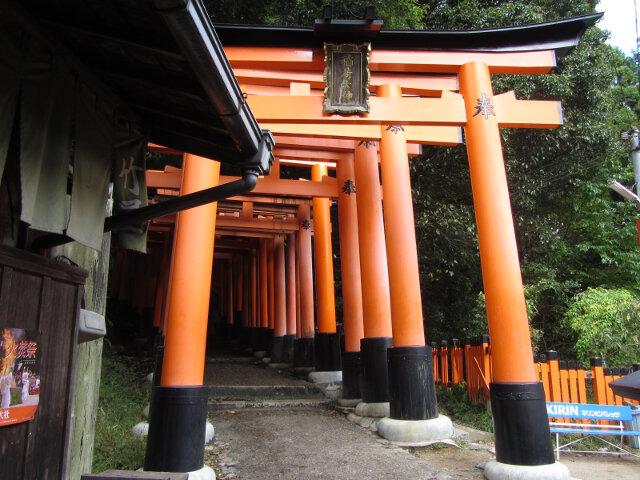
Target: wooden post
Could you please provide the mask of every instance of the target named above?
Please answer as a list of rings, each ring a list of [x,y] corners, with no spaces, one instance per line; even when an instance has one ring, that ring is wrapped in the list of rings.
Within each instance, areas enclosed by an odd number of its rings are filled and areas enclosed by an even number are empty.
[[[419,272],[407,147],[403,127],[396,125],[382,125],[380,147],[382,185],[384,201],[384,221],[389,277],[393,347],[388,352],[390,404],[390,418],[400,420],[426,420],[438,417],[438,413],[431,359],[425,344]],[[402,98],[400,86],[387,84],[378,88],[377,97]]]
[[[345,340],[345,351],[342,356],[342,398],[361,398],[359,382],[360,373],[360,344],[364,335],[362,301],[362,290],[358,236],[357,188],[356,187],[354,160],[353,157],[337,162],[337,179],[339,191],[338,208],[341,262],[343,310],[343,320]]]
[[[297,297],[296,262],[296,234],[288,234],[286,238],[286,299],[287,303],[286,308],[286,332],[284,350],[284,361],[287,363],[293,363],[294,342],[296,338],[298,321],[297,316]]]
[[[154,389],[150,415],[150,424],[145,463],[145,470],[168,471],[196,471],[204,465],[204,440],[207,406],[207,387],[203,386],[207,329],[214,244],[217,203],[213,203],[183,211],[178,214],[173,254],[172,282],[167,320],[163,367],[160,385]],[[192,155],[185,155],[184,160],[184,170],[181,191],[183,195],[217,185],[219,180],[220,163]],[[180,423],[172,420],[177,417],[182,418]]]
[[[492,370],[491,399],[495,430],[496,458],[499,463],[528,466],[553,464],[555,460],[550,436],[542,384],[536,379],[526,308],[500,136],[489,68],[482,61],[463,64],[459,72],[460,91],[464,98],[467,122],[465,128],[470,173],[475,209],[489,329],[492,348]],[[510,422],[509,418],[517,418],[519,422]]]
[[[316,286],[317,332],[315,338],[315,348],[316,370],[321,371],[336,371],[341,370],[340,361],[340,343],[336,328],[334,280],[332,244],[331,240],[330,199],[323,197],[313,197],[314,238],[315,261],[316,275]],[[315,163],[312,167],[312,181],[320,182],[324,176],[328,175],[327,165]]]
[[[299,335],[294,348],[294,367],[311,368],[314,364],[314,321],[313,298],[313,282],[310,209],[308,205],[298,205],[298,218],[300,225],[297,237],[298,243],[299,288],[300,294],[300,324]]]
[[[364,337],[361,341],[361,360],[363,379],[361,395],[365,403],[389,402],[389,394],[387,360],[387,350],[392,344],[391,316],[386,249],[384,242],[384,232],[381,190],[378,169],[376,142],[360,141],[355,150],[354,172],[355,171],[358,235],[362,293],[363,329]]]
[[[285,250],[284,239],[284,235],[276,235],[274,239],[274,293],[275,313],[273,341],[271,355],[271,362],[276,363],[283,363],[284,359],[284,338],[287,332],[286,303]]]

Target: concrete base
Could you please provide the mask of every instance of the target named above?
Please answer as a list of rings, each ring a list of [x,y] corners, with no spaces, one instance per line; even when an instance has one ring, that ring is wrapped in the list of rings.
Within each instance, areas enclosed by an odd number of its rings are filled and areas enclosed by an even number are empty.
[[[132,433],[135,437],[140,438],[145,438],[148,434],[149,426],[148,422],[144,421],[137,424],[132,428]],[[215,429],[213,425],[207,420],[205,430],[205,444],[210,443],[213,439],[215,435]]]
[[[344,407],[350,408],[355,407],[359,404],[362,403],[362,399],[351,399],[339,398],[337,401],[339,406]]]
[[[266,351],[262,350],[258,351],[255,351],[253,354],[255,359],[261,359],[265,357],[266,353]]]
[[[342,371],[316,371],[309,373],[308,380],[313,383],[320,384],[326,384],[342,382]]]
[[[566,466],[558,462],[549,465],[529,466],[512,465],[501,463],[493,460],[485,463],[484,476],[489,480],[571,480],[571,474]]]
[[[424,446],[436,442],[450,439],[453,435],[454,431],[452,422],[447,416],[439,415],[438,417],[426,420],[398,420],[386,417],[380,420],[378,424],[378,431],[379,435],[388,440],[400,443],[404,446]]]
[[[264,356],[261,360],[262,360],[262,362],[268,365],[270,363],[271,359],[271,357]]]
[[[143,438],[147,436],[148,434],[149,424],[146,420],[137,424],[132,428],[131,433],[137,438]]]
[[[359,416],[366,417],[389,417],[390,406],[389,402],[370,403],[362,402],[356,406],[355,410],[355,414]]]
[[[205,444],[206,444],[210,443],[213,439],[215,435],[215,429],[213,425],[208,421],[206,422],[205,435]]]
[[[204,466],[200,469],[192,472],[188,472],[188,480],[216,480],[216,476],[214,470],[208,466]]]

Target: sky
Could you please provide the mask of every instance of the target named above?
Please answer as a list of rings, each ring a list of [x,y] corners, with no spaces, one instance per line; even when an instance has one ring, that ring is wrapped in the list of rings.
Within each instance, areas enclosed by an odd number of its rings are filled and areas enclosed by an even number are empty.
[[[635,5],[636,1],[640,10],[640,0],[601,0],[596,10],[605,13],[604,18],[598,23],[598,27],[607,30],[612,34],[609,43],[618,47],[626,54],[630,55],[632,51],[637,49],[636,28],[635,24],[636,20],[636,14]]]

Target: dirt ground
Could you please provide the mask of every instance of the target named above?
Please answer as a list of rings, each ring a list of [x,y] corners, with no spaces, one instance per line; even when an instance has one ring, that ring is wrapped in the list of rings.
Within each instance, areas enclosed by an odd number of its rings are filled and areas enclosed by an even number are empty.
[[[443,448],[441,446],[410,449],[410,453],[422,460],[439,471],[457,480],[484,480],[482,469],[484,463],[496,457],[486,449],[462,449],[448,446]],[[570,453],[561,455],[561,462],[568,467],[573,478],[577,480],[640,480],[640,458],[629,456],[618,457],[613,455],[581,454]]]

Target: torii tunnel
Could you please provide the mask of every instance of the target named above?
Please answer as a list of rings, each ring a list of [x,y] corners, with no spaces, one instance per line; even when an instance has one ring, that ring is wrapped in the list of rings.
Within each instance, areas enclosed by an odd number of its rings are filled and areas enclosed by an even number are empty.
[[[419,161],[420,145],[456,145],[464,140],[467,148],[492,349],[494,381],[490,386],[497,461],[484,472],[488,478],[505,478],[503,468],[539,467],[560,469],[556,478],[570,478],[554,460],[543,390],[536,376],[500,136],[500,128],[555,128],[562,124],[561,103],[554,101],[518,100],[513,91],[494,96],[491,79],[494,74],[546,74],[556,66],[556,54],[576,45],[583,31],[600,17],[591,16],[532,26],[474,32],[377,32],[375,22],[356,22],[350,27],[319,19],[314,29],[254,27],[216,27],[235,75],[260,126],[274,132],[276,162],[251,193],[153,220],[150,227],[160,261],[154,263],[154,324],[166,336],[160,389],[202,386],[207,336],[234,338],[242,347],[265,353],[274,362],[312,371],[316,378],[341,376],[343,401],[354,400],[362,414],[385,416],[379,425],[379,434],[391,440],[408,442],[449,438],[452,433],[451,421],[438,413],[431,359],[425,340],[408,161]],[[369,112],[348,114],[324,112],[325,67],[323,41],[370,43]],[[183,167],[147,172],[148,186],[165,195],[182,195],[234,180],[221,175],[218,162],[185,154]],[[339,244],[332,244],[330,204],[337,201]],[[340,250],[342,290],[334,289],[333,255]],[[337,328],[335,295],[342,296],[344,339]],[[281,178],[280,169],[292,165],[308,178]],[[223,319],[217,324],[209,323],[210,303],[215,303]],[[151,148],[177,154],[157,145]]]

